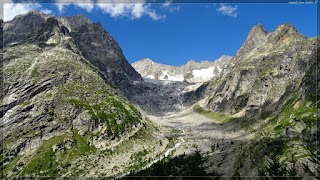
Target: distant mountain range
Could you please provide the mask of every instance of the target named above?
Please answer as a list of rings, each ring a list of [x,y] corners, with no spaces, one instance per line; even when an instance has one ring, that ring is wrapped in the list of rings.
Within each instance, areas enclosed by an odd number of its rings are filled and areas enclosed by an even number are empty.
[[[132,64],[136,71],[144,77],[147,78],[158,80],[182,81],[193,83],[205,82],[213,78],[218,78],[221,74],[225,73],[225,70],[228,69],[228,65],[231,65],[229,61],[232,57],[231,56],[223,55],[218,59],[212,62],[204,60],[198,63],[192,60],[188,61],[186,64],[179,66],[173,66],[161,64],[155,62],[148,58],[142,59]]]

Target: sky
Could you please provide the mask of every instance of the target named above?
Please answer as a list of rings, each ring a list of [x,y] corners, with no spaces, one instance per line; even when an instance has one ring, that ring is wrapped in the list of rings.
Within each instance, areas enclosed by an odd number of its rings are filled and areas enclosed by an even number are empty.
[[[53,15],[71,16],[78,14],[82,14],[94,22],[100,22],[106,30],[118,43],[122,49],[127,60],[131,63],[144,58],[149,58],[159,63],[173,65],[181,65],[192,59],[196,61],[207,60],[212,61],[219,58],[222,55],[228,55],[233,56],[242,45],[251,28],[255,25],[259,23],[268,31],[274,31],[277,26],[281,24],[288,23],[292,25],[301,33],[308,37],[313,37],[317,35],[316,26],[316,14],[317,16],[316,4],[296,4],[284,3],[280,4],[246,3],[237,4],[231,3],[218,4],[206,3],[189,3],[187,4],[175,3],[171,0],[167,0],[166,3],[154,4],[146,3],[142,0],[135,0],[139,3],[100,3],[106,1],[96,0],[91,4],[92,0],[81,0],[74,3],[70,0],[70,4],[63,4],[61,0],[52,1],[52,3],[14,3],[18,1],[7,0],[3,7],[2,18],[6,21],[10,21],[15,15],[27,13],[30,10],[38,10]]]

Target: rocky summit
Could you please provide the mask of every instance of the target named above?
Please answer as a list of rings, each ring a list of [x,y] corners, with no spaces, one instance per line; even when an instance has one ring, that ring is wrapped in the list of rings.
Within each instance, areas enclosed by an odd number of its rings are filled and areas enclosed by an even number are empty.
[[[118,44],[99,22],[92,22],[82,15],[69,17],[53,16],[34,11],[25,14],[16,16],[13,20],[5,22],[1,21],[2,59],[3,71],[1,75],[2,99],[0,108],[1,142],[1,178],[34,177],[64,177],[68,178],[91,177],[114,178],[152,176],[202,176],[227,179],[244,177],[261,178],[287,177],[307,179],[316,179],[319,175],[318,125],[319,111],[319,55],[319,37],[308,38],[301,34],[290,24],[279,25],[273,32],[268,32],[260,23],[252,28],[243,44],[233,57],[224,55],[217,60],[196,62],[192,60],[178,67],[157,63],[148,58],[140,60],[130,65]]]

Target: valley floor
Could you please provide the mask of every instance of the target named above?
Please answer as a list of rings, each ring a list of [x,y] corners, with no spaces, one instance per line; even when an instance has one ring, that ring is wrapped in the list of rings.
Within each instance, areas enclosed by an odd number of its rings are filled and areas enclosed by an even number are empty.
[[[196,151],[200,151],[201,155],[209,158],[209,162],[207,162],[208,170],[217,170],[217,163],[222,161],[215,161],[219,159],[222,160],[226,158],[231,151],[236,151],[240,144],[248,142],[255,137],[253,132],[249,132],[232,124],[223,124],[216,120],[210,119],[194,111],[193,106],[177,113],[168,114],[164,116],[147,115],[151,120],[161,126],[164,131],[163,133],[167,135],[170,131],[170,135],[178,139],[176,143],[176,147],[172,153],[172,158],[185,154],[190,154]],[[225,168],[218,172],[224,174],[233,170]],[[230,163],[230,167],[231,169],[234,159],[230,161],[223,161],[223,163]],[[202,106],[205,100],[203,100],[198,103]],[[172,135],[172,129],[174,129],[173,133]],[[227,165],[222,167],[228,167]]]

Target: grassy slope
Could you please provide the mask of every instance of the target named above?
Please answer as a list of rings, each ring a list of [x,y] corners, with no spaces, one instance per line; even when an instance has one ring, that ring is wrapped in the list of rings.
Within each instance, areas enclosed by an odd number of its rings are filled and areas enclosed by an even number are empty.
[[[210,110],[206,110],[199,105],[197,104],[193,106],[193,110],[199,114],[200,114],[208,118],[218,122],[221,123],[225,123],[229,122],[233,120],[233,118],[225,115],[221,113],[209,111]]]

